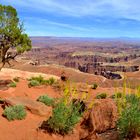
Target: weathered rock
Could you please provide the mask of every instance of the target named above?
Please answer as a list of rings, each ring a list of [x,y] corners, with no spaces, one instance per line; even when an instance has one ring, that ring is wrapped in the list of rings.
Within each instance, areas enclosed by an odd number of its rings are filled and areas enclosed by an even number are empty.
[[[106,132],[104,131],[115,128],[117,119],[117,107],[115,103],[112,99],[101,99],[103,100],[99,100],[96,104],[95,102],[95,105],[92,110],[89,117],[89,122],[91,125],[93,129],[91,130],[98,133]]]
[[[80,128],[79,133],[80,140],[100,140],[97,133],[95,132],[90,133],[88,130],[89,129],[81,129]]]
[[[65,72],[62,72],[61,77],[62,82],[63,81],[67,81],[68,80],[68,76],[66,76]]]
[[[89,73],[97,75],[101,75],[108,79],[120,79],[122,78],[120,74],[116,73],[117,72],[132,72],[139,71],[139,66],[137,65],[128,66],[124,65],[112,65],[113,63],[117,63],[121,61],[127,61],[129,60],[128,58],[130,57],[130,60],[132,59],[135,59],[136,56],[130,56],[128,57],[125,56],[121,58],[119,57],[115,58],[111,57],[97,56],[75,56],[70,58],[69,59],[67,55],[64,62],[63,60],[61,63],[61,64],[67,67],[69,67],[74,68],[86,73]]]
[[[80,140],[83,140],[89,136],[89,132],[88,129],[81,129],[83,128],[79,129],[79,134]]]
[[[99,136],[100,140],[118,140],[119,138],[119,136],[117,130],[113,129],[111,130],[109,130],[103,133],[99,134]]]
[[[7,90],[8,89],[8,85],[13,81],[8,79],[6,80],[0,80],[0,90]]]
[[[6,80],[0,80],[0,85],[7,85],[11,83],[13,81],[8,79]]]
[[[108,131],[111,130],[116,127],[117,115],[117,108],[114,101],[111,99],[102,99],[95,101],[95,104],[92,109],[85,113],[82,121],[81,121],[80,138],[82,140],[108,140],[103,138],[107,137],[108,139],[108,135],[112,135],[112,133],[107,133],[103,133]],[[111,140],[115,140],[115,138],[113,139],[109,139]],[[103,134],[105,135],[100,135]]]
[[[40,115],[41,116],[45,116],[49,118],[51,116],[52,112],[52,108],[50,107],[48,107],[42,103],[35,101],[26,97],[10,97],[8,98],[7,98],[4,100],[6,104],[11,105],[15,105],[19,104],[23,105],[34,114]]]
[[[75,128],[72,133],[68,134],[69,135],[64,136],[63,140],[80,140],[79,135],[79,133],[78,128]]]

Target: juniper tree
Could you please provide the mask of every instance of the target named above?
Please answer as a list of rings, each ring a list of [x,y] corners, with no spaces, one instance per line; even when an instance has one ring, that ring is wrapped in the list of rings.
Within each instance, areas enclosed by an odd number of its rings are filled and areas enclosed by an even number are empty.
[[[16,9],[11,6],[7,6],[3,5],[0,4],[0,65],[1,63],[0,70],[7,62],[10,65],[9,61],[12,59],[13,59],[18,55],[26,51],[29,51],[31,49],[32,45],[31,46],[31,41],[27,34],[24,32],[23,25],[19,20],[18,15]],[[11,52],[10,50],[14,50],[14,53]]]

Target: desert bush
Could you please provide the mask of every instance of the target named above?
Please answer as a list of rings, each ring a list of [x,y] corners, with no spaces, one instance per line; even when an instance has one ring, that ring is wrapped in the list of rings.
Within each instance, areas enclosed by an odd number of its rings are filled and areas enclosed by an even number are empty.
[[[39,82],[35,80],[31,80],[28,85],[30,87],[39,86],[41,84]]]
[[[113,99],[118,98],[122,98],[123,94],[124,93],[118,92],[109,97]]]
[[[140,135],[140,99],[136,96],[133,94],[131,95],[127,95],[126,98],[126,105],[123,110],[118,121],[117,126],[119,131],[120,137],[120,139],[125,139],[125,138],[129,139],[133,139],[134,138],[138,135]]]
[[[40,129],[42,129],[49,132],[50,133],[58,133],[62,135],[64,135],[68,133],[73,130],[74,126],[79,122],[81,117],[83,113],[86,109],[86,107],[83,101],[76,99],[73,98],[75,93],[75,91],[71,90],[71,87],[69,82],[64,86],[63,90],[63,94],[62,98],[55,100],[55,106],[53,107],[53,111],[52,115],[48,120],[44,121],[40,127]]]
[[[80,104],[75,106],[73,102],[68,103],[70,104],[65,104],[65,103],[62,99],[56,106],[53,110],[53,112],[52,117],[51,117],[46,121],[43,122],[41,126],[41,129],[44,129],[48,131],[49,132],[54,133],[58,133],[64,135],[71,131],[72,131],[72,130],[76,123],[78,123],[82,114],[83,113],[79,112],[80,106]]]
[[[19,77],[16,77],[14,78],[13,79],[14,82],[19,82]]]
[[[138,104],[140,101],[140,97],[139,97],[134,94],[127,94],[126,97],[126,101],[127,105],[129,105]]]
[[[9,85],[9,87],[16,87],[17,86],[15,82],[11,82]]]
[[[95,83],[90,87],[93,89],[97,89],[98,85]]]
[[[140,86],[138,86],[137,89],[137,93],[136,93],[139,98],[140,96]]]
[[[106,93],[100,93],[102,94],[98,94],[96,97],[96,99],[104,99],[108,96],[107,95]]]
[[[51,85],[55,83],[55,79],[52,77],[50,78],[47,80],[46,80],[49,85]]]
[[[38,81],[38,83],[43,84],[44,83],[44,79],[40,74],[39,76],[35,76],[30,78],[30,79],[27,80],[29,81]]]
[[[55,83],[55,79],[52,77],[46,80],[47,79],[44,79],[41,75],[37,77],[32,77],[29,79],[28,80],[30,81],[28,85],[31,87],[33,86],[46,85],[51,85]]]
[[[41,96],[36,100],[43,103],[48,106],[54,106],[55,102],[54,98],[52,98],[47,95],[43,95]]]
[[[25,109],[23,105],[14,105],[16,106],[6,107],[3,114],[9,121],[14,120],[21,120],[25,118],[26,117],[26,113]]]

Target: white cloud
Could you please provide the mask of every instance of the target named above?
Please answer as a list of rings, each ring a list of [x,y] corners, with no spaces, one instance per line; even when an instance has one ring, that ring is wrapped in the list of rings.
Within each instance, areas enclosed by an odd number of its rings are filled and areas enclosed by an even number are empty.
[[[85,16],[93,15],[98,16],[119,16],[128,17],[130,16],[132,18],[139,18],[140,16],[140,10],[139,12],[140,6],[140,1],[138,0],[40,0],[42,1],[34,0],[2,0],[3,3],[7,3],[20,6],[24,8],[24,7],[28,7],[34,10],[39,10],[49,12],[56,12],[57,14],[61,14],[71,16],[80,16],[78,17]]]
[[[23,19],[25,19],[25,25],[29,25],[31,26],[27,26],[28,32],[32,27],[32,31],[39,33],[40,35],[43,31],[45,35],[45,33],[50,30],[56,30],[52,28],[56,28],[65,29],[70,32],[74,31],[74,33],[80,31],[78,32],[83,32],[83,34],[89,33],[90,34],[106,34],[111,32],[112,34],[115,33],[120,35],[122,32],[126,34],[131,34],[136,32],[140,32],[136,30],[134,31],[129,25],[127,21],[120,19],[125,19],[136,20],[140,21],[140,0],[39,0],[41,1],[35,0],[0,0],[1,2],[0,3],[11,5],[12,5],[18,9]],[[84,25],[80,24],[80,20],[86,16],[86,17],[90,16],[90,18],[95,18],[93,21],[93,25],[91,20],[89,27],[88,22],[84,21]],[[116,25],[121,25],[121,29],[120,26],[109,26],[112,22],[113,21],[117,21]],[[63,21],[62,19],[61,21],[61,16],[66,16],[67,18],[66,19],[70,19],[71,22],[65,21],[65,17]],[[94,22],[96,24],[97,23],[101,23],[101,26],[94,26]],[[47,18],[47,16],[45,15],[49,15],[49,13],[51,18]],[[58,16],[58,20],[52,18],[56,16],[57,18]],[[77,19],[78,21],[77,23],[72,19]],[[128,28],[125,28],[125,24],[129,26]],[[38,31],[42,29],[37,27],[43,27],[42,31]],[[43,15],[38,15],[38,13],[40,13]],[[27,21],[26,18],[30,18]],[[104,24],[108,26],[104,26]],[[122,24],[124,24],[123,26],[122,28]],[[115,24],[115,22],[112,23]],[[75,18],[70,18],[73,17]],[[87,19],[89,18],[84,18]]]
[[[35,0],[2,0],[3,4],[4,3],[12,4],[16,6],[29,8],[36,11],[37,10],[39,10],[43,12],[53,12],[57,14],[68,16],[80,17],[84,16],[88,16],[92,15],[97,16],[107,16],[117,18],[119,17],[136,19],[140,20],[140,1],[138,0],[39,0],[41,1]]]
[[[34,22],[34,26],[36,23],[36,27],[37,25],[45,27],[52,26],[54,26],[64,28],[73,30],[77,31],[88,32],[93,32],[94,30],[94,28],[86,28],[73,25],[59,22],[55,22],[50,20],[39,18],[35,18],[27,17],[25,18],[26,22],[27,24],[27,22],[32,23]]]

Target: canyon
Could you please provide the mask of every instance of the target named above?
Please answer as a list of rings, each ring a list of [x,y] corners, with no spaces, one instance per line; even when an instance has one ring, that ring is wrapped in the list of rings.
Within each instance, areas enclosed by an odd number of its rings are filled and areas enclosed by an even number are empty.
[[[68,38],[65,39],[61,38],[58,41],[57,38],[50,38],[52,37],[42,39],[40,43],[37,38],[31,38],[33,42],[33,46],[35,46],[31,51],[23,55],[22,54],[22,59],[29,60],[31,65],[40,65],[53,64],[60,65],[76,69],[82,72],[98,75],[100,75],[108,79],[122,79],[122,75],[119,73],[134,72],[139,71],[139,64],[136,65],[132,64],[126,64],[128,63],[139,58],[140,58],[140,50],[139,43],[135,43],[122,41],[106,41],[84,40],[72,40]],[[45,44],[45,39],[47,40]],[[115,48],[114,46],[115,43]]]

